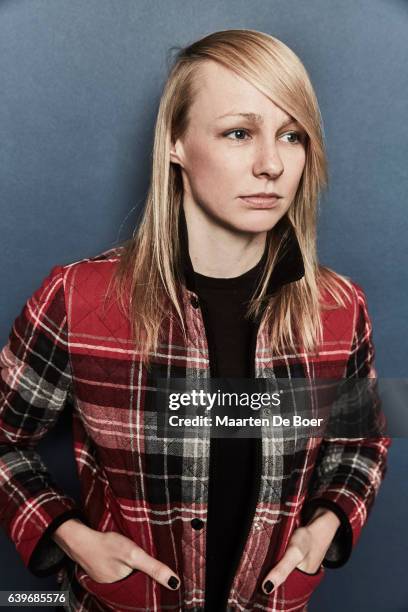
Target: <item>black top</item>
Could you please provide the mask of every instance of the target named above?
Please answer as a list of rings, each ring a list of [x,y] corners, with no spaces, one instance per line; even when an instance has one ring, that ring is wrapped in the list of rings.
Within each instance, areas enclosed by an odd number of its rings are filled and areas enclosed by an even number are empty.
[[[213,438],[210,443],[210,468],[207,531],[205,611],[211,612],[225,612],[230,582],[243,547],[244,541],[251,519],[251,505],[249,501],[256,491],[260,474],[257,459],[257,446],[261,441],[256,438]],[[211,377],[234,377],[249,378],[253,376],[253,359],[252,346],[257,327],[254,322],[244,318],[247,303],[253,292],[256,281],[265,261],[266,252],[256,266],[238,277],[227,279],[214,278],[195,273],[195,282],[203,314],[209,346],[211,371]]]

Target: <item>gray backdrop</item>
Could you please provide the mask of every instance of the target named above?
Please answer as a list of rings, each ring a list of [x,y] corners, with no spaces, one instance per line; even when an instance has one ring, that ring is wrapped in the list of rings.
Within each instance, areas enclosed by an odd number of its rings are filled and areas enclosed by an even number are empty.
[[[334,0],[228,1],[62,0],[0,1],[0,186],[1,208],[1,340],[4,345],[11,325],[27,297],[35,290],[53,265],[67,263],[106,250],[130,234],[147,188],[154,121],[171,46],[182,46],[216,29],[253,28],[273,34],[289,45],[304,62],[313,80],[322,110],[330,167],[330,188],[321,203],[319,251],[321,261],[360,283],[367,293],[374,329],[377,370],[382,377],[407,377],[407,216],[406,211],[408,128],[406,102],[408,98],[407,51],[408,2],[401,0]],[[407,555],[408,465],[408,440],[395,439],[390,452],[389,470],[368,523],[349,562],[342,569],[326,571],[326,579],[312,598],[311,612],[407,611],[408,607]],[[74,496],[78,491],[67,417],[63,417],[39,448],[51,463],[56,479]],[[54,578],[37,579],[27,571],[2,531],[0,535],[0,589],[54,589]]]

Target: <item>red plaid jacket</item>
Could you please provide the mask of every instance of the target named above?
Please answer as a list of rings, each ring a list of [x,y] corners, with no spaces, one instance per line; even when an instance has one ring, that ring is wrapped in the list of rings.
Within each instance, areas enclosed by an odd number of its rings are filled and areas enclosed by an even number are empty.
[[[61,589],[70,591],[69,611],[204,611],[207,505],[210,438],[206,436],[181,444],[160,436],[154,417],[155,378],[171,377],[197,379],[209,377],[210,364],[202,313],[195,292],[182,284],[182,293],[187,332],[187,343],[169,318],[165,325],[165,341],[153,355],[151,372],[141,366],[138,353],[130,341],[130,327],[113,300],[104,310],[103,297],[120,254],[120,246],[88,259],[64,265],[56,265],[23,307],[0,354],[0,522],[15,545],[25,565],[38,577],[57,571]],[[294,440],[273,446],[266,435],[262,440],[261,484],[250,529],[229,591],[228,610],[302,611],[327,568],[344,563],[357,541],[385,473],[389,437],[355,440],[311,438],[298,449]],[[374,375],[372,332],[364,291],[353,282],[350,306],[324,311],[324,338],[318,358],[301,351],[278,359],[269,348],[261,321],[254,348],[255,377],[355,378]],[[120,532],[179,573],[182,582],[179,591],[170,591],[140,571],[111,584],[95,582],[56,545],[49,535],[64,520],[77,515],[95,530]],[[319,504],[333,509],[343,521],[319,571],[313,576],[295,569],[284,583],[268,596],[260,588],[267,573],[282,556],[294,531]],[[68,496],[55,484],[35,448],[40,439],[53,427],[65,405],[71,410],[75,457],[82,492],[80,504]]]

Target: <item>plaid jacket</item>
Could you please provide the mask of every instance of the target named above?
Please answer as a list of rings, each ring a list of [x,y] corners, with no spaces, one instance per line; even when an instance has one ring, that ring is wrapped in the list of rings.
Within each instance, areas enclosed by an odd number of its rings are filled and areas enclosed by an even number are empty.
[[[181,287],[188,338],[187,343],[169,318],[165,325],[166,340],[152,357],[152,370],[147,372],[130,340],[130,327],[113,300],[104,310],[103,296],[120,255],[120,246],[74,263],[54,266],[15,319],[9,338],[0,355],[0,521],[29,570],[40,577],[57,571],[61,589],[70,591],[69,611],[204,611],[206,528],[210,439],[204,432],[201,438],[176,442],[160,436],[154,414],[155,379],[165,377],[202,379],[210,377],[210,358],[199,300],[188,281],[192,266],[187,256],[186,284]],[[227,610],[246,611],[252,610],[301,612],[328,568],[345,563],[358,539],[386,470],[386,459],[389,437],[353,440],[312,438],[298,448],[295,440],[271,441],[266,434],[262,439],[261,480],[250,529],[230,587]],[[254,343],[254,371],[256,377],[350,378],[371,376],[375,373],[371,326],[365,294],[359,285],[352,283],[350,306],[324,311],[324,338],[318,358],[301,351],[277,358],[268,346],[261,320]],[[76,515],[95,530],[120,532],[179,573],[183,584],[173,593],[142,572],[135,572],[115,583],[96,583],[56,545],[49,535],[60,523]],[[335,510],[342,523],[319,571],[313,575],[296,570],[271,595],[265,595],[260,586],[266,574],[283,555],[292,533],[316,508],[323,505]],[[80,504],[65,494],[51,478],[35,446],[55,424],[65,405],[71,411],[75,457],[82,492]],[[303,270],[295,237],[294,242],[275,270],[274,288],[302,277]]]

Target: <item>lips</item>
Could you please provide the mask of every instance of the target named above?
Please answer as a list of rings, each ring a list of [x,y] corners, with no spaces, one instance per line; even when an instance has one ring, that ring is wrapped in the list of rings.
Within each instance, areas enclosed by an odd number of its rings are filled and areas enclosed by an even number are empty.
[[[263,196],[256,195],[252,196],[241,196],[241,199],[250,204],[257,207],[264,208],[268,208],[276,206],[281,198],[275,195],[273,196]]]
[[[261,197],[265,198],[270,197],[281,197],[279,193],[278,195],[276,192],[255,192],[257,193],[250,194],[246,194],[240,197]]]

